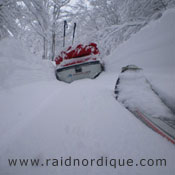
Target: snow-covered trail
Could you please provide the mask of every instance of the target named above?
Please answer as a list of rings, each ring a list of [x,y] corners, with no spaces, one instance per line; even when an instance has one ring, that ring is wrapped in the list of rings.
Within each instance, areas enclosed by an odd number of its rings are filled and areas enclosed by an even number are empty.
[[[71,84],[66,84],[61,82],[55,81],[37,83],[26,86],[22,86],[12,90],[19,98],[19,104],[21,97],[21,105],[26,106],[24,114],[20,106],[13,110],[21,114],[23,118],[21,123],[14,121],[13,127],[4,133],[4,137],[2,137],[0,147],[0,154],[1,160],[6,160],[9,158],[37,158],[44,162],[47,158],[54,159],[58,159],[62,156],[66,158],[70,156],[81,159],[86,158],[99,158],[102,156],[110,158],[123,158],[125,159],[132,158],[137,161],[142,158],[166,158],[169,166],[156,168],[148,167],[127,167],[123,168],[119,167],[115,169],[111,167],[81,167],[77,168],[73,167],[37,167],[18,167],[13,168],[8,166],[7,161],[3,161],[0,168],[1,175],[10,174],[26,175],[29,174],[79,174],[117,174],[126,174],[130,171],[130,174],[158,174],[173,174],[172,166],[175,161],[175,152],[173,156],[171,151],[175,147],[165,139],[152,131],[143,124],[118,103],[115,99],[113,94],[113,90],[116,78],[114,74],[107,73],[102,75],[95,80],[83,80],[77,81]],[[14,105],[14,101],[9,105]],[[23,96],[25,91],[26,95]],[[35,101],[31,100],[32,97]]]
[[[120,68],[129,64],[135,64],[143,68],[146,75],[165,94],[161,97],[165,99],[172,105],[174,101],[174,68],[175,64],[174,59],[174,20],[175,12],[173,10],[164,15],[160,21],[154,22],[117,48],[109,57],[105,59],[107,71],[101,74],[97,79],[91,80],[84,79],[68,84],[55,80],[53,66],[47,62],[36,61],[38,58],[33,57],[22,48],[19,43],[12,39],[6,39],[0,43],[0,105],[0,175],[66,175],[70,174],[83,175],[104,175],[108,174],[113,175],[153,175],[157,174],[162,175],[174,175],[175,151],[175,146],[161,136],[154,132],[137,119],[119,103],[115,100],[113,92]],[[70,156],[81,159],[86,158],[92,159],[104,157],[120,159],[128,159],[130,158],[134,160],[134,166],[115,167],[116,169],[110,166],[98,167],[99,166],[87,167],[70,167],[36,166],[20,167],[19,164],[15,167],[8,166],[8,159],[22,159],[26,158],[33,159],[40,159],[41,163],[45,163],[45,159],[56,159],[60,160],[61,155],[65,159]],[[139,166],[135,166],[141,159],[166,159],[167,163],[166,166],[147,166],[143,167]],[[168,100],[170,95],[173,100]]]

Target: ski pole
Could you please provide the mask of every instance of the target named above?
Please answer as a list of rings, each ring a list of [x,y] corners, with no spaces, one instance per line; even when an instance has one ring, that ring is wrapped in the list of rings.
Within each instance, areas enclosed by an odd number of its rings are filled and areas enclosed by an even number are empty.
[[[68,21],[64,20],[64,28],[63,41],[63,47],[65,47],[65,41],[66,33],[66,29],[68,26],[67,27],[67,22]]]
[[[74,23],[73,33],[72,44],[73,45],[75,34],[76,27],[76,23]]]

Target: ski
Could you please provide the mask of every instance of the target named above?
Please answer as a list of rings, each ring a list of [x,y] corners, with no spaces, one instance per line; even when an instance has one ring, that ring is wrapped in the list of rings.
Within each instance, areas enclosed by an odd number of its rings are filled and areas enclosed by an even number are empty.
[[[127,66],[122,68],[121,73],[118,78],[115,87],[115,91],[114,91],[116,99],[128,109],[131,113],[145,124],[154,131],[156,132],[165,138],[172,143],[175,144],[175,117],[171,110],[164,104],[157,94],[152,88],[151,84],[145,77],[143,73],[142,69],[134,65],[129,65]]]
[[[138,118],[142,121],[149,127],[159,134],[167,139],[172,143],[175,144],[175,120],[167,119],[163,118],[159,118],[148,116],[140,111],[138,110],[131,112]]]

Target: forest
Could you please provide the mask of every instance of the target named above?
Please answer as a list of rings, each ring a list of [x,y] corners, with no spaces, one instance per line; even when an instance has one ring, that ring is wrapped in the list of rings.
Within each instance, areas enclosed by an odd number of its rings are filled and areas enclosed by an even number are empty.
[[[30,50],[33,54],[39,54],[42,59],[54,60],[59,51],[63,49],[63,35],[64,21],[67,20],[66,39],[66,46],[71,45],[73,28],[74,23],[78,24],[75,34],[75,43],[81,43],[91,41],[97,42],[103,51],[102,54],[107,55],[121,43],[129,38],[132,33],[136,33],[152,19],[156,19],[160,17],[162,12],[169,8],[173,8],[175,5],[175,0],[73,0],[75,1],[67,0],[0,0],[0,40],[10,35],[22,41]]]

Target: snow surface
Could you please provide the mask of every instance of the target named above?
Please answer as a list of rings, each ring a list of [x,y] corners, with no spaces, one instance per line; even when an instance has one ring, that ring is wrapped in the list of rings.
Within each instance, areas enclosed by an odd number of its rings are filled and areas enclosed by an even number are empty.
[[[174,175],[175,169],[174,165],[175,161],[175,146],[147,127],[135,117],[119,103],[115,100],[113,91],[117,77],[121,67],[131,63],[142,67],[146,74],[156,87],[172,97],[175,97],[173,89],[174,71],[175,64],[174,59],[174,28],[175,10],[170,10],[159,20],[147,26],[126,42],[116,49],[113,54],[106,58],[107,71],[101,74],[97,79],[93,80],[84,79],[68,84],[56,80],[53,73],[54,69],[51,63],[45,60],[43,64],[32,56],[21,46],[19,42],[12,39],[6,39],[0,42],[0,55],[1,59],[0,64],[0,137],[0,174],[5,175],[9,174],[14,175],[34,175],[81,174],[104,175],[109,174],[128,175],[153,175],[157,174],[161,175]],[[99,158],[102,156],[112,158],[122,158],[127,159],[132,157],[136,162],[143,158],[148,159],[164,158],[167,159],[167,167],[142,167],[138,166],[128,167],[118,167],[115,169],[111,167],[48,167],[9,167],[7,158],[38,158],[41,160],[59,158],[62,156],[67,157],[71,156],[78,158]]]
[[[10,39],[5,39],[0,42],[0,89],[12,88],[16,86],[27,84],[35,82],[53,79],[55,79],[53,72],[54,72],[53,67],[53,65],[47,61],[41,61],[33,55],[26,50],[28,49],[24,47],[19,41],[12,38],[8,38]]]

